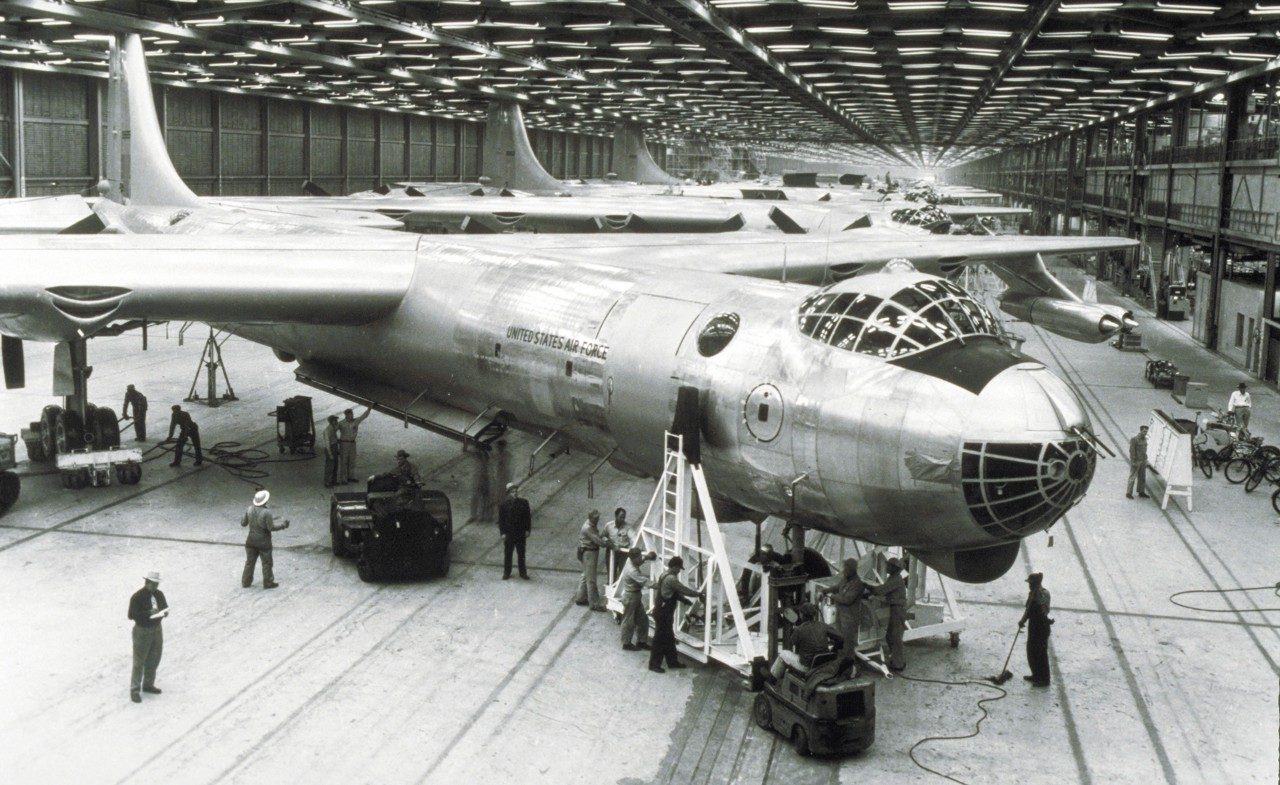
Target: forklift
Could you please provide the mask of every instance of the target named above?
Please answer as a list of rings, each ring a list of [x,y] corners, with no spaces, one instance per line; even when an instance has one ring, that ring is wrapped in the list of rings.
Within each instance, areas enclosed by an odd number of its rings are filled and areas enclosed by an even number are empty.
[[[757,662],[752,681],[760,688],[753,704],[752,717],[760,727],[787,736],[800,756],[859,754],[875,741],[875,684],[858,674],[856,664],[844,663],[838,669],[833,667],[840,654],[834,651],[816,657],[806,674],[789,667],[776,681],[767,672],[767,664]],[[776,658],[779,644],[788,645],[794,628],[799,619],[798,608],[805,598],[809,576],[803,565],[773,566],[768,572],[770,595],[775,601],[769,615],[769,662]],[[819,673],[829,674],[825,679]]]

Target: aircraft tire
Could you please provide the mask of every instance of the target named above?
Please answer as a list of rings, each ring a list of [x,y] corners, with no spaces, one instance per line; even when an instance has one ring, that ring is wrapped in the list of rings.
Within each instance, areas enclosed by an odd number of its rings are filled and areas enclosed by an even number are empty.
[[[39,424],[41,445],[46,459],[50,461],[56,460],[57,450],[57,422],[63,410],[60,406],[51,405],[43,408]]]

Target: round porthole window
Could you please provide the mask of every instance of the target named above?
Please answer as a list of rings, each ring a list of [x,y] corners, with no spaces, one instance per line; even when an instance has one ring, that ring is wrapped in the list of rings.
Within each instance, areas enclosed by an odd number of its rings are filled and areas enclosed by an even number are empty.
[[[697,341],[697,346],[699,354],[705,357],[715,356],[725,348],[735,335],[740,325],[740,317],[734,313],[722,313],[709,320],[699,333]]]

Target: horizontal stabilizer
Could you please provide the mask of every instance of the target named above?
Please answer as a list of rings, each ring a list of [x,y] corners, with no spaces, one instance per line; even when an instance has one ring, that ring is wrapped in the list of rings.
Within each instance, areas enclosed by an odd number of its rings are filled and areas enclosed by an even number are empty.
[[[307,180],[302,187],[303,193],[308,196],[321,197],[328,197],[332,195],[320,186],[309,180]]]

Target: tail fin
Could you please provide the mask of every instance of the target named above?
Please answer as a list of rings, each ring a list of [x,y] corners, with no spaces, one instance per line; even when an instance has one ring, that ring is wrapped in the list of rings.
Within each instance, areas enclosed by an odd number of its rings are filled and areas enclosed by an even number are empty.
[[[529,141],[519,106],[515,103],[494,101],[490,105],[484,137],[483,170],[482,175],[487,176],[495,187],[537,193],[560,193],[566,190],[565,184],[548,173],[538,161]]]
[[[137,205],[197,206],[200,201],[179,176],[168,154],[156,113],[142,42],[138,35],[129,35],[121,46],[117,43],[112,49],[108,115],[108,197]]]
[[[614,147],[614,170],[619,179],[644,184],[672,185],[681,182],[663,170],[653,158],[647,146],[641,126],[635,123],[619,123],[616,129]]]

